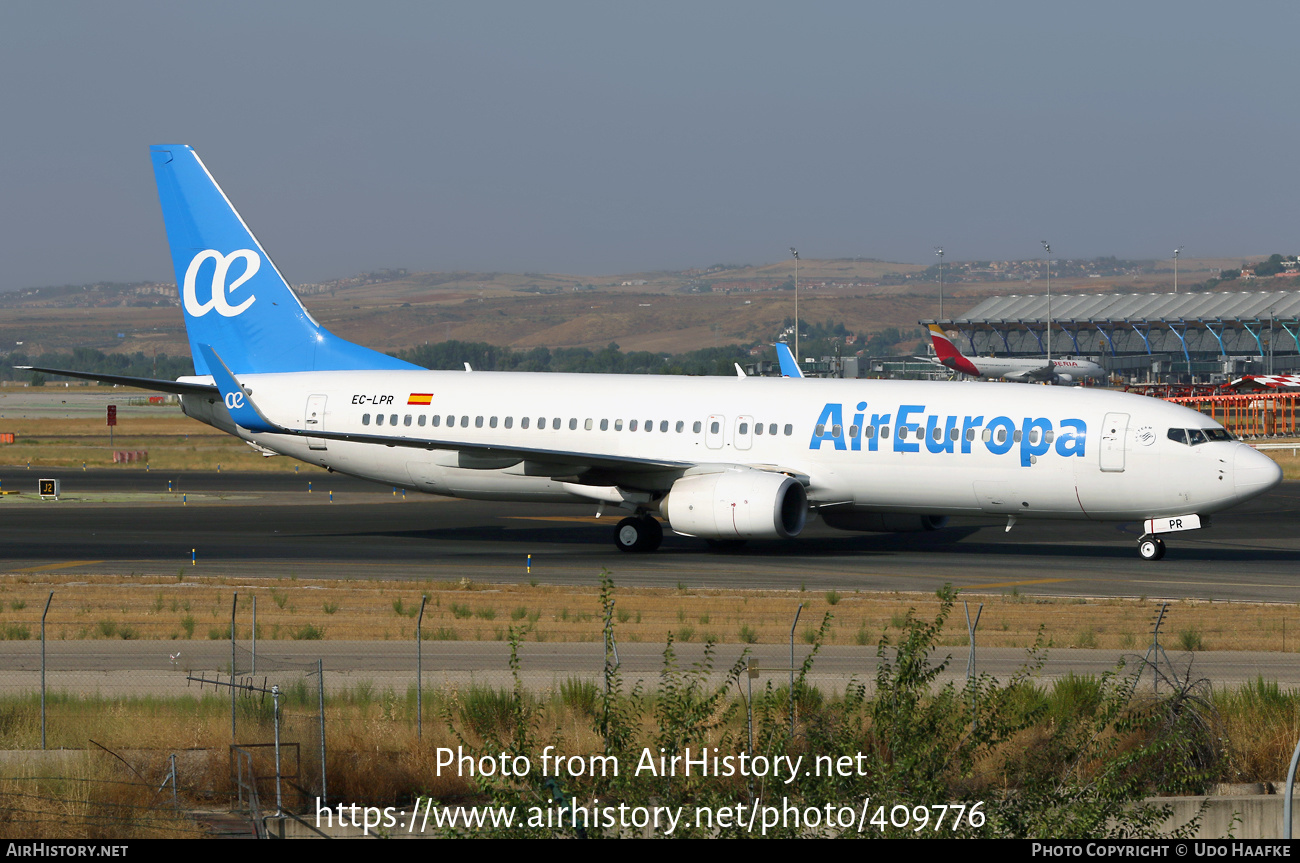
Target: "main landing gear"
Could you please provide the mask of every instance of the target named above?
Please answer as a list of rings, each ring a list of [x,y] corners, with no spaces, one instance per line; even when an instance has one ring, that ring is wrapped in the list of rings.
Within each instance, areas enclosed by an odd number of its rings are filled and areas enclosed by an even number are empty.
[[[1166,547],[1164,542],[1159,538],[1150,534],[1139,537],[1138,544],[1138,551],[1141,558],[1150,561],[1157,561],[1163,558],[1166,552]]]
[[[640,515],[622,519],[617,525],[614,532],[615,543],[621,552],[650,552],[658,548],[663,538],[663,529],[659,521],[648,515]]]

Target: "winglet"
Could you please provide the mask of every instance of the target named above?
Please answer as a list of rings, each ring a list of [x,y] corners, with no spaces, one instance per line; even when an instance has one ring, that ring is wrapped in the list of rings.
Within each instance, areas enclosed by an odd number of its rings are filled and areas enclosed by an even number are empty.
[[[200,343],[199,348],[230,415],[236,424],[252,432],[278,432],[283,430],[267,420],[254,405],[247,391],[237,380],[211,346]]]
[[[778,358],[781,372],[783,377],[800,378],[804,376],[788,344],[784,342],[780,342],[774,345]]]

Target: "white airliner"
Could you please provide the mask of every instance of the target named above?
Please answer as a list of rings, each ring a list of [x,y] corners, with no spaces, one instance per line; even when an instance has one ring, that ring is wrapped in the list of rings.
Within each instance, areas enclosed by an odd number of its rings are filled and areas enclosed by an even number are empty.
[[[613,533],[618,549],[645,552],[660,545],[663,518],[674,531],[720,544],[796,537],[813,514],[844,530],[889,531],[936,529],[952,515],[1020,518],[1145,521],[1140,555],[1157,560],[1165,551],[1159,534],[1199,527],[1202,517],[1258,495],[1281,481],[1279,466],[1195,411],[1140,395],[999,384],[742,377],[737,378],[429,371],[343,340],[321,327],[303,307],[191,147],[154,145],[152,157],[197,375],[170,382],[51,369],[44,371],[179,393],[185,414],[239,437],[256,447],[352,475],[434,494],[509,501],[578,502],[627,511]]]
[[[939,326],[931,324],[929,328],[935,354],[930,361],[970,376],[1021,382],[1059,381],[1067,383],[1085,378],[1106,378],[1106,372],[1101,366],[1090,361],[1057,358],[1050,361],[1043,358],[1023,358],[965,357]]]

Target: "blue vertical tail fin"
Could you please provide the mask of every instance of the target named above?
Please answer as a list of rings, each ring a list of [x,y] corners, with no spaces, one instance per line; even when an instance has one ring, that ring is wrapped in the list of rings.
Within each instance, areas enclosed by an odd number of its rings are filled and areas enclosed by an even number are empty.
[[[212,373],[200,345],[211,345],[235,374],[356,369],[410,369],[418,367],[337,337],[318,324],[305,309],[192,148],[184,145],[153,145],[151,155],[196,374]]]
[[[774,345],[778,358],[781,373],[783,377],[802,378],[803,376],[801,369],[788,344],[784,342],[779,342]]]

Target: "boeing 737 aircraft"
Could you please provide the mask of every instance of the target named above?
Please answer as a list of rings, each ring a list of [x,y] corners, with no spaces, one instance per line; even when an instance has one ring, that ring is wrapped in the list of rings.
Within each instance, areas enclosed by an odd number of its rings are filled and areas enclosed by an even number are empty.
[[[179,393],[185,414],[269,451],[348,474],[433,494],[496,500],[583,503],[627,513],[612,533],[621,551],[652,551],[662,540],[661,517],[675,532],[718,543],[796,537],[814,514],[836,529],[868,531],[934,530],[953,515],[998,517],[1009,527],[1021,518],[1145,521],[1139,553],[1150,560],[1164,556],[1161,534],[1198,527],[1204,516],[1256,496],[1280,482],[1280,468],[1200,413],[1153,398],[1098,390],[1033,389],[1005,384],[745,377],[741,378],[430,371],[345,341],[324,329],[307,312],[191,147],[159,144],[151,154],[196,372],[175,382],[42,368],[47,372]]]
[[[1066,383],[1085,378],[1106,378],[1105,370],[1095,363],[1083,360],[1053,359],[1050,363],[1045,359],[1030,358],[1022,359],[983,357],[969,358],[963,355],[939,326],[931,324],[929,328],[936,355],[930,361],[967,375],[995,379],[999,378],[1017,382],[1061,381]]]

